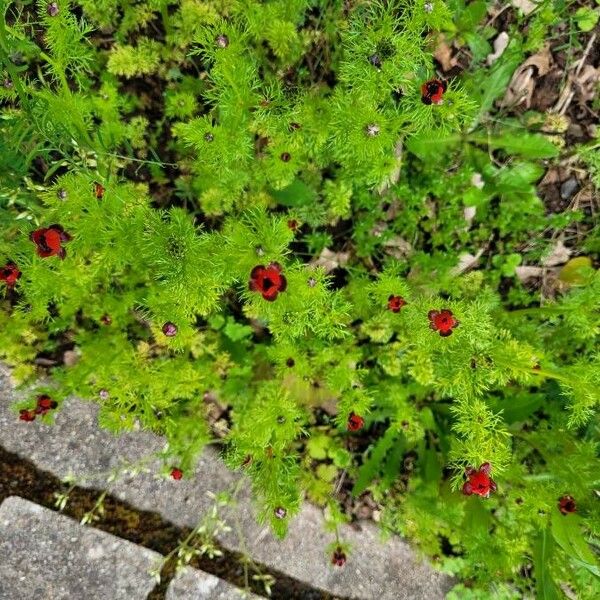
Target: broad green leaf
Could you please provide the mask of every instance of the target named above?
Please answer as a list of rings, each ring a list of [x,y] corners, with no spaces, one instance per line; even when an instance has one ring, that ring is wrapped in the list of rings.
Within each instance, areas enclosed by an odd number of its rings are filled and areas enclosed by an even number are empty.
[[[327,456],[327,452],[330,445],[331,441],[329,437],[325,435],[317,435],[310,436],[306,446],[310,457],[316,460],[324,460]]]
[[[583,537],[581,530],[581,519],[577,514],[563,515],[559,511],[554,511],[552,515],[551,526],[554,539],[570,558],[574,559],[579,565],[589,570],[591,573],[600,578],[600,570],[595,557],[589,546]]]
[[[318,465],[316,472],[318,478],[324,481],[329,482],[333,481],[337,474],[337,466],[330,464],[322,464],[324,463]]]
[[[227,323],[223,331],[228,338],[235,342],[240,341],[252,335],[253,331],[252,327],[242,324],[238,323],[232,319],[228,319]]]
[[[529,417],[544,403],[546,396],[542,394],[522,393],[524,394],[516,394],[510,402],[499,402],[494,405],[494,409],[501,413],[504,420],[507,424],[522,422]]]
[[[458,135],[440,136],[433,136],[429,133],[411,136],[406,142],[406,146],[408,151],[425,161],[430,160],[439,160],[441,155],[451,150],[453,146],[459,143],[461,139]]]
[[[456,20],[459,30],[464,31],[470,31],[475,30],[486,14],[487,4],[484,0],[477,0],[468,4],[461,12]]]
[[[474,32],[466,32],[464,35],[465,40],[469,46],[475,62],[482,62],[492,51],[492,47],[486,38],[481,34]]]
[[[497,190],[501,192],[516,191],[527,191],[528,185],[538,180],[544,174],[544,169],[540,166],[534,163],[525,162],[517,163],[512,166],[501,169],[497,172],[495,180]]]
[[[495,100],[501,96],[506,89],[515,70],[521,63],[523,58],[523,54],[520,47],[511,44],[489,70],[483,69],[474,72],[471,78],[471,87],[481,89],[479,101],[480,107],[479,111],[472,126],[474,128],[491,108]],[[479,88],[481,81],[485,82],[484,86]]]
[[[579,29],[584,32],[588,32],[592,30],[595,26],[599,19],[600,13],[597,9],[593,9],[589,7],[580,7],[575,13],[575,20]]]
[[[389,489],[398,476],[400,470],[400,466],[404,455],[404,446],[402,438],[399,438],[397,442],[392,447],[390,451],[384,458],[384,465],[382,475],[381,489],[385,490]]]
[[[398,438],[400,434],[389,427],[385,434],[377,441],[370,454],[361,467],[360,467],[356,481],[352,491],[353,496],[359,496],[368,486],[371,482],[379,473],[384,459],[387,453]]]
[[[478,143],[485,144],[487,143],[491,149],[504,149],[508,154],[515,155],[519,155],[529,159],[549,158],[556,157],[559,153],[559,149],[543,135],[516,131],[512,131],[488,138],[478,135],[470,136],[469,139]]]
[[[438,453],[432,449],[426,449],[424,455],[421,474],[425,482],[437,485],[441,479],[442,469],[438,457]]]
[[[563,282],[575,285],[580,284],[585,284],[588,278],[585,276],[585,272],[592,267],[592,262],[590,258],[586,256],[580,256],[569,260],[562,268],[559,273],[558,279]]]
[[[290,207],[307,205],[315,201],[316,195],[313,189],[312,189],[300,179],[296,179],[288,186],[280,190],[275,190],[271,191],[271,195],[276,199],[278,203]]]
[[[541,531],[539,536],[535,543],[533,554],[537,594],[537,598],[541,600],[560,600],[561,597],[554,581],[548,569],[549,562],[554,550],[554,542],[548,528]]]

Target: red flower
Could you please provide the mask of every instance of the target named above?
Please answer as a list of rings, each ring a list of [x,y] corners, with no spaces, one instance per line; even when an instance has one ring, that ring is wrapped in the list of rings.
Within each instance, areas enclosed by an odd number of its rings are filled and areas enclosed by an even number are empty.
[[[54,224],[47,228],[43,228],[33,231],[30,235],[30,239],[37,245],[37,252],[39,256],[44,258],[56,255],[63,259],[66,257],[66,249],[62,247],[62,244],[71,240],[71,236],[65,231],[61,225]]]
[[[270,263],[267,267],[260,265],[253,268],[250,275],[249,289],[260,293],[265,300],[272,301],[276,299],[279,292],[284,292],[287,287],[287,281],[285,277],[282,273],[282,267],[277,263]]]
[[[575,501],[573,497],[569,495],[565,495],[559,499],[558,506],[560,512],[564,515],[570,514],[576,512],[576,505]]]
[[[18,279],[21,277],[21,272],[15,264],[10,262],[0,269],[0,281],[5,281],[8,288],[9,287],[13,287]]]
[[[354,432],[359,430],[363,428],[364,424],[364,420],[361,416],[356,414],[353,412],[348,416],[347,427],[348,430]]]
[[[170,475],[175,480],[181,480],[183,476],[183,472],[181,469],[177,468],[172,468]]]
[[[434,104],[438,105],[443,103],[443,95],[447,88],[447,84],[445,81],[438,79],[432,79],[422,84],[421,89],[421,99],[423,103],[429,105]]]
[[[490,478],[491,466],[490,462],[485,462],[477,470],[469,466],[465,471],[468,480],[464,484],[462,490],[465,495],[470,495],[475,494],[483,497],[488,498],[491,492],[495,492],[497,489],[496,483]]]
[[[19,419],[26,422],[30,422],[35,420],[36,417],[35,410],[22,409],[18,412],[20,412]]]
[[[58,405],[58,403],[50,398],[49,396],[44,394],[37,397],[37,406],[34,413],[44,415],[51,410],[55,409]]]
[[[400,296],[389,295],[388,302],[387,306],[389,310],[395,313],[400,312],[401,308],[408,303]]]
[[[454,328],[458,327],[460,323],[453,315],[452,311],[448,309],[442,309],[441,311],[433,310],[429,311],[428,316],[430,323],[430,328],[435,331],[439,332],[440,336],[446,337],[452,334]]]
[[[100,201],[103,197],[105,192],[105,188],[100,183],[96,182],[94,184],[94,191],[95,197]]]
[[[294,231],[294,232],[298,230],[299,224],[297,220],[295,219],[291,219],[287,221],[287,225],[290,230]]]
[[[332,564],[338,567],[343,567],[346,562],[346,555],[343,551],[341,547],[338,546],[334,551],[332,555]]]

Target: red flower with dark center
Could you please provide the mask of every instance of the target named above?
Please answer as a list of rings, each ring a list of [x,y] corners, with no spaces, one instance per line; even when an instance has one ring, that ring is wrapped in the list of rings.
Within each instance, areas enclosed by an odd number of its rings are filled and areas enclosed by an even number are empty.
[[[560,512],[564,515],[570,514],[576,512],[576,503],[573,497],[569,495],[565,495],[559,499],[558,506]]]
[[[267,267],[260,265],[253,268],[250,275],[249,288],[252,291],[259,292],[266,301],[274,301],[277,297],[278,293],[286,291],[287,285],[287,281],[285,277],[282,273],[282,267],[277,263],[270,263]]]
[[[364,424],[364,420],[361,416],[356,414],[353,412],[348,416],[347,427],[348,430],[354,432],[359,430],[363,428]]]
[[[30,422],[35,420],[36,416],[35,411],[33,410],[26,409],[22,409],[18,412],[20,412],[19,419],[26,422]]]
[[[495,492],[497,489],[496,483],[490,478],[491,466],[490,462],[483,463],[477,470],[469,466],[465,471],[465,475],[467,476],[467,480],[464,484],[462,490],[465,495],[470,495],[475,494],[483,497],[488,498],[491,492]]]
[[[170,475],[171,475],[172,479],[177,480],[181,480],[183,476],[183,472],[181,469],[177,468],[172,468]]]
[[[445,337],[450,336],[452,333],[454,328],[458,327],[460,323],[453,315],[452,311],[448,309],[442,309],[441,311],[433,310],[429,311],[428,318],[430,322],[430,328],[435,331],[439,332],[440,336]]]
[[[332,555],[332,564],[338,567],[343,567],[346,562],[346,555],[343,551],[341,547],[338,546],[334,551]]]
[[[55,409],[58,405],[58,403],[50,398],[49,396],[44,394],[37,397],[37,406],[34,413],[44,415],[51,410]]]
[[[447,82],[439,79],[432,79],[422,84],[421,89],[421,99],[423,103],[429,105],[434,104],[438,105],[443,103],[443,95],[447,88]]]
[[[291,219],[287,221],[287,224],[288,228],[295,232],[296,230],[297,232],[299,224],[298,221],[295,219]]]
[[[22,276],[21,272],[15,264],[10,262],[0,269],[0,281],[5,281],[8,288],[14,287],[15,283]]]
[[[408,303],[400,296],[389,295],[388,302],[387,306],[389,310],[395,313],[399,313],[402,307]]]
[[[100,183],[96,182],[94,184],[94,191],[95,197],[99,200],[101,200],[104,196],[105,192],[105,188]]]
[[[65,231],[61,225],[54,224],[47,228],[42,228],[31,232],[30,239],[36,244],[38,256],[45,258],[56,255],[63,259],[66,257],[66,249],[61,245],[71,240],[71,236]]]

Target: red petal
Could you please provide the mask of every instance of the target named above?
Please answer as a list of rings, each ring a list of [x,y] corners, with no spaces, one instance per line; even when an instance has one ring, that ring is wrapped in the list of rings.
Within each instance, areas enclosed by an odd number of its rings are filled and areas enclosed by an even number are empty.
[[[285,276],[284,275],[280,275],[280,281],[279,288],[279,292],[284,292],[287,288],[287,280]]]
[[[468,495],[472,495],[473,491],[472,486],[470,482],[465,482],[462,489],[463,494]]]
[[[250,278],[253,279],[257,278],[265,269],[264,265],[256,265],[252,270],[250,274]]]
[[[39,244],[42,239],[43,236],[47,230],[45,228],[41,228],[30,233],[30,239],[37,245]]]

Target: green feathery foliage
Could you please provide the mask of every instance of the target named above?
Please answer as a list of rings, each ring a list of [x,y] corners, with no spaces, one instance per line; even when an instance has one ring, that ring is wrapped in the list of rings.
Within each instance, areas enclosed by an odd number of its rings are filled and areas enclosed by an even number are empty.
[[[337,525],[348,520],[341,503],[368,493],[381,510],[382,528],[407,536],[443,569],[460,577],[453,598],[526,597],[562,586],[583,598],[597,597],[599,570],[598,445],[600,272],[597,214],[578,207],[548,212],[535,186],[561,153],[555,139],[544,132],[545,116],[495,108],[516,68],[540,44],[564,14],[563,2],[544,0],[531,15],[516,14],[509,47],[491,66],[484,61],[497,30],[485,21],[487,2],[400,0],[357,2],[310,0],[141,0],[3,2],[0,28],[0,261],[1,269],[0,354],[20,384],[38,380],[43,364],[51,379],[14,408],[33,413],[36,394],[47,393],[60,403],[72,393],[99,403],[101,425],[115,433],[141,427],[166,437],[165,474],[174,464],[188,475],[206,443],[218,442],[227,463],[250,477],[260,518],[282,536],[304,497],[328,509],[328,526],[336,537],[329,550],[351,551],[337,536]],[[473,61],[462,73],[443,82],[432,56],[440,34],[467,50]],[[559,270],[545,261],[573,225],[581,225],[572,260]],[[464,496],[460,490],[486,462],[498,489]],[[518,268],[542,264],[544,280],[538,287],[518,276]],[[597,143],[577,149],[597,180]],[[575,498],[577,514],[561,514],[558,503],[566,494]],[[439,97],[422,86],[438,79]]]

